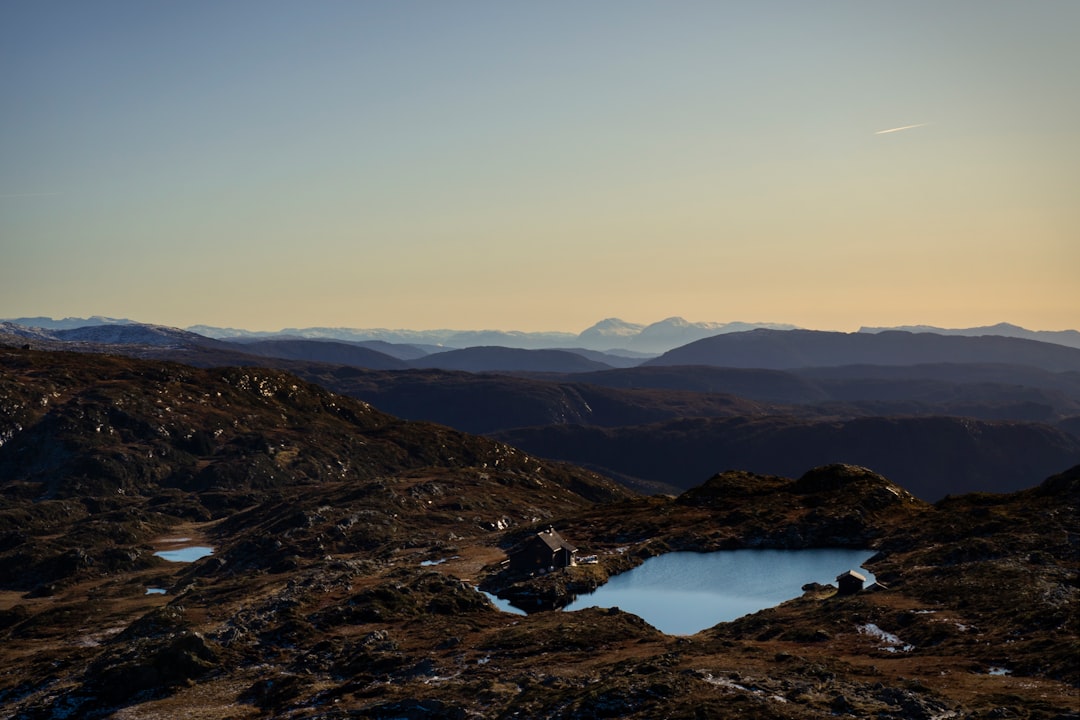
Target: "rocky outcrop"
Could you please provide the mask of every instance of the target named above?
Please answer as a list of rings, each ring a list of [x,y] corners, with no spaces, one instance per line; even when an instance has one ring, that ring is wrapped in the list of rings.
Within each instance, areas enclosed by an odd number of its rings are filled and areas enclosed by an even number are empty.
[[[16,409],[21,427],[0,448],[0,478],[0,706],[13,718],[155,717],[262,715],[274,717],[744,717],[824,720],[840,714],[880,718],[1069,717],[1076,709],[1079,471],[1074,467],[1025,492],[953,496],[931,505],[913,499],[884,477],[859,466],[823,466],[788,477],[729,471],[680,496],[630,496],[582,470],[544,463],[509,446],[422,424],[408,424],[278,375],[238,371],[200,371],[114,358],[61,357],[51,364],[33,351],[18,351],[0,379],[0,404]],[[499,578],[521,586],[522,598],[558,601],[654,555],[676,550],[841,545],[876,548],[869,568],[887,588],[840,597],[830,585],[811,586],[798,598],[690,636],[666,636],[638,617],[616,609],[520,614],[500,613],[473,585],[498,571],[503,551],[524,534],[551,524],[594,563],[530,578]],[[214,545],[214,554],[191,564],[169,564],[152,553],[167,537]],[[216,462],[223,468],[210,487],[191,479]],[[65,452],[35,451],[24,432]]]

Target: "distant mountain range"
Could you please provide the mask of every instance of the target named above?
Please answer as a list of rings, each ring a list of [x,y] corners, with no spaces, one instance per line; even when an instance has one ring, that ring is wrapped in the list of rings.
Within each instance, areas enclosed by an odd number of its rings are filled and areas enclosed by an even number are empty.
[[[690,322],[680,317],[673,317],[649,324],[632,323],[616,318],[604,319],[578,334],[567,332],[532,332],[489,330],[451,330],[365,329],[333,327],[288,328],[278,331],[257,331],[201,325],[189,326],[186,330],[208,338],[243,342],[259,340],[330,340],[360,344],[400,359],[411,360],[430,353],[481,346],[494,346],[523,349],[569,349],[598,351],[634,359],[644,359],[708,337],[760,329],[795,330],[797,326],[783,323],[711,322]],[[1020,338],[1080,348],[1080,330],[1033,331],[1008,323],[994,325],[960,329],[948,329],[925,325],[889,327],[861,327],[860,334],[877,334],[890,331],[966,336],[996,336]],[[56,320],[46,317],[25,317],[1,321],[44,330],[71,330],[90,326],[119,325],[147,326],[128,319],[94,316],[87,318],[67,318]],[[403,346],[412,346],[409,350],[399,350]]]
[[[288,339],[276,339],[237,343],[233,344],[239,351],[265,357],[330,363],[379,370],[392,370],[409,368],[408,363],[399,356],[386,349],[381,348],[377,350],[363,345],[326,340]],[[383,342],[386,347],[412,347],[399,345],[395,346]],[[416,359],[426,355],[421,351],[417,351]]]
[[[32,340],[45,341],[58,341],[72,343],[136,345],[146,346],[179,347],[190,345],[219,345],[217,341],[192,332],[165,326],[126,322],[89,324],[82,326],[67,327],[68,320],[61,321],[61,327],[32,326],[18,320],[0,322],[0,332]]]
[[[864,327],[859,330],[863,333],[878,333],[893,330],[907,331],[914,333],[929,333],[945,335],[978,336],[982,335],[1013,337],[1028,339],[1080,348],[1080,331],[1074,330],[1050,331],[1033,331],[1008,323],[1000,323],[995,325],[961,329],[947,329],[924,325],[900,326],[891,328],[885,327]]]
[[[434,345],[449,349],[491,346],[521,349],[553,349],[569,347],[621,354],[639,358],[651,356],[690,342],[721,333],[738,332],[759,328],[794,329],[794,325],[769,323],[744,323],[689,322],[680,317],[673,317],[647,325],[631,323],[615,318],[605,319],[578,334],[563,332],[532,332],[489,330],[445,330],[362,329],[318,327],[308,328],[288,328],[276,333],[212,327],[203,325],[192,326],[188,329],[208,337],[231,340],[245,338],[284,336],[313,339],[331,339],[354,342],[373,341],[418,345]]]
[[[214,339],[174,328],[125,322],[51,329],[0,322],[0,343],[40,350],[70,350],[176,361],[200,367],[276,367],[408,419],[435,421],[464,431],[489,433],[539,455],[583,464],[634,487],[651,491],[686,487],[718,469],[737,466],[768,473],[791,473],[795,467],[847,461],[886,469],[926,498],[955,489],[1012,489],[1080,459],[1080,349],[1018,337],[954,335],[900,331],[861,333],[760,329],[725,333],[693,341],[646,361],[585,349],[530,349],[493,346],[447,349],[428,345],[295,337]],[[623,322],[609,321],[592,330],[623,336],[636,331]],[[1016,451],[999,458],[992,450],[998,446]],[[888,423],[868,423],[874,417],[890,419]]]
[[[34,341],[73,343],[77,346],[118,344],[140,346],[145,357],[155,348],[293,360],[339,364],[370,369],[430,368],[474,372],[521,372],[578,373],[616,368],[674,366],[703,366],[784,370],[862,365],[901,366],[951,363],[1016,365],[1056,372],[1080,371],[1080,347],[1003,334],[1014,329],[1018,334],[1045,336],[1003,324],[994,327],[999,334],[974,335],[963,331],[944,333],[881,330],[847,333],[794,329],[757,328],[749,330],[731,330],[737,324],[688,323],[676,317],[643,328],[610,318],[573,337],[579,345],[537,348],[520,347],[524,342],[539,343],[539,333],[501,333],[508,342],[521,341],[516,345],[470,345],[460,348],[429,344],[393,343],[386,340],[335,340],[325,337],[309,337],[292,330],[277,335],[216,338],[189,330],[98,318],[88,319],[90,326],[68,327],[74,320],[53,321],[54,328],[28,325],[41,317],[0,322],[0,332]],[[596,350],[584,346],[617,339],[657,347],[704,333],[715,333],[680,345],[655,356],[624,350]],[[486,338],[490,333],[456,333],[458,341]],[[1072,331],[1044,335],[1068,341]],[[178,359],[188,362],[199,362],[191,356]],[[366,331],[347,331],[358,337]]]
[[[70,317],[57,320],[50,317],[36,316],[1,320],[0,322],[9,322],[23,326],[53,330],[63,330],[90,326],[107,325],[121,325],[142,324],[129,319],[123,319],[100,316],[93,316],[86,318],[80,318]]]
[[[489,371],[524,372],[535,371],[539,368],[552,372],[583,372],[610,369],[611,365],[587,358],[571,351],[550,349],[528,349],[497,347],[474,347],[432,354],[411,362],[412,367],[479,372]]]

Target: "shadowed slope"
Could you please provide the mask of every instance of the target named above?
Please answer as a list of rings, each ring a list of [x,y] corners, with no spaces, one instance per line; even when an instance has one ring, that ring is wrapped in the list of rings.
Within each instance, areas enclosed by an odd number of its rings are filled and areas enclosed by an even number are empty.
[[[511,430],[495,434],[499,438],[539,455],[597,468],[616,477],[658,482],[684,490],[720,468],[744,468],[761,473],[792,476],[801,468],[839,462],[878,468],[918,496],[933,501],[946,495],[974,491],[1012,491],[1029,485],[1057,469],[1080,462],[1080,441],[1060,430],[1032,423],[984,422],[961,418],[929,417],[859,418],[841,421],[811,421],[788,417],[696,418],[632,427],[602,428],[565,425]]]
[[[714,336],[677,348],[646,362],[645,366],[702,365],[743,368],[786,369],[861,364],[884,365],[904,365],[938,363],[993,363],[1027,365],[1053,371],[1080,371],[1080,349],[1026,339],[997,336],[967,337],[893,331],[878,333],[846,333],[800,330],[785,331],[760,329],[751,331]]]

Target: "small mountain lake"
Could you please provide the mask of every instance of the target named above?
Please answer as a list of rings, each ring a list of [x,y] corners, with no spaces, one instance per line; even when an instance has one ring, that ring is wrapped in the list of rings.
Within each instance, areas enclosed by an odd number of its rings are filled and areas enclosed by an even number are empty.
[[[637,615],[666,634],[679,635],[692,634],[713,626],[779,604],[802,594],[802,586],[808,583],[835,584],[835,576],[854,568],[867,578],[867,584],[874,582],[874,576],[860,566],[876,553],[869,550],[832,549],[781,550],[743,549],[708,553],[676,552],[653,557],[634,569],[615,576],[591,594],[579,596],[563,610],[570,611],[591,607],[617,608]]]
[[[488,592],[481,590],[477,587],[475,589],[486,597],[495,607],[504,612],[521,615],[527,615],[525,611],[517,607],[508,601]]]
[[[175,562],[192,562],[213,553],[213,548],[206,546],[191,546],[169,550],[164,550],[156,552],[153,554],[168,561]]]

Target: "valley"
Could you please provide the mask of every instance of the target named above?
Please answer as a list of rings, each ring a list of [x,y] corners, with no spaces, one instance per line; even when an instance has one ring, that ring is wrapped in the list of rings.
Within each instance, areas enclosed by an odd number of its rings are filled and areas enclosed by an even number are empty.
[[[287,369],[183,364],[138,353],[39,348],[10,343],[0,351],[0,707],[12,718],[189,716],[211,718],[725,717],[1064,718],[1077,716],[1080,464],[1069,434],[1048,424],[917,415],[874,417],[830,407],[687,389],[621,388],[569,378],[415,370],[390,371],[290,360]],[[667,635],[618,607],[514,614],[498,610],[480,590],[527,607],[557,607],[658,555],[740,549],[865,548],[879,586],[843,596],[832,583],[811,583],[779,605],[687,635]],[[531,575],[509,571],[502,561],[526,539],[549,527],[595,561]],[[406,403],[461,412],[457,423],[490,421],[489,438],[383,411]],[[888,469],[851,458],[851,447],[891,451],[911,464]],[[155,553],[180,543],[214,549],[191,562],[170,562]],[[543,427],[514,424],[561,407],[568,415]],[[586,454],[573,465],[545,459],[576,443]],[[529,447],[551,432],[577,439],[540,451]],[[789,463],[779,470],[738,467],[740,457],[750,465],[772,458]]]
[[[739,468],[767,474],[794,474],[812,466],[844,461],[875,468],[927,500],[976,490],[1011,491],[1030,486],[1055,471],[1080,462],[1080,348],[1031,339],[1035,336],[1070,342],[1069,333],[1039,334],[1005,325],[984,329],[997,334],[969,335],[903,331],[842,333],[738,327],[677,347],[654,359],[619,357],[618,368],[602,362],[615,356],[598,351],[481,346],[453,349],[370,340],[350,342],[297,332],[277,337],[214,339],[175,329],[135,324],[49,330],[5,323],[8,341],[47,349],[121,353],[140,358],[170,360],[200,367],[233,366],[280,368],[339,394],[358,398],[401,418],[443,424],[465,432],[484,434],[541,456],[586,466],[637,491],[678,493],[720,468]],[[651,337],[694,337],[717,328],[691,326],[673,321],[651,331]],[[686,355],[698,365],[672,365],[670,358]],[[578,339],[596,338],[590,329]]]

